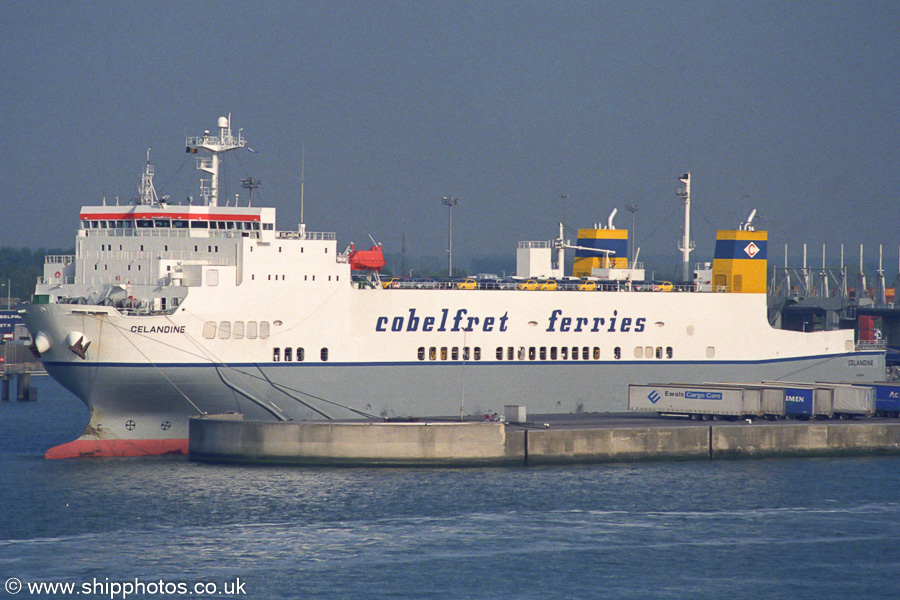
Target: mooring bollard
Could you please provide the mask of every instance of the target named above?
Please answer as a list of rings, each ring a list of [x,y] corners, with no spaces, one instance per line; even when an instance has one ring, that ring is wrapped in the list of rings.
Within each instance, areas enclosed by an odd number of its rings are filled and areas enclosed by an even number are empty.
[[[19,373],[17,376],[17,401],[25,401],[30,400],[30,379],[31,375],[28,373]]]

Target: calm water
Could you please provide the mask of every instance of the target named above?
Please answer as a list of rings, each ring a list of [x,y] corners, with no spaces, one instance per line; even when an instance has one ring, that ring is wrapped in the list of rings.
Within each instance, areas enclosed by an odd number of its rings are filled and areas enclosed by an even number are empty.
[[[219,594],[132,594],[128,598],[204,597],[270,599],[477,598],[771,598],[897,598],[900,569],[900,458],[775,460],[601,465],[553,468],[462,469],[340,469],[235,467],[194,464],[182,458],[112,459],[46,461],[40,456],[49,446],[75,438],[87,421],[87,409],[48,378],[38,378],[39,402],[0,404],[0,584],[15,576],[23,583],[48,582],[83,584],[142,581],[218,586]],[[95,586],[78,598],[123,598],[122,590]],[[29,594],[27,587],[16,596],[2,590],[1,598],[65,597]]]

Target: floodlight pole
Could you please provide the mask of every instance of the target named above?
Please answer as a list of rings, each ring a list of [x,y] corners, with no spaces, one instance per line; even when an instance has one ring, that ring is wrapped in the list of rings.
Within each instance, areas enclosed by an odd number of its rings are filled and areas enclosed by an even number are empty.
[[[631,261],[631,268],[636,268],[636,265],[634,265],[636,242],[635,227],[635,213],[639,210],[639,206],[635,204],[627,204],[626,208],[631,214]]]
[[[459,198],[447,196],[442,198],[441,202],[448,207],[448,277],[452,277],[452,208],[458,204]]]

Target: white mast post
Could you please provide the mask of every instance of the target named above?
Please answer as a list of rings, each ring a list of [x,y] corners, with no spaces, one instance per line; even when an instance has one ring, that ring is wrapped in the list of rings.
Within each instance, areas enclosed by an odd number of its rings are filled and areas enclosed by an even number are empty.
[[[219,154],[232,150],[245,147],[246,143],[239,130],[238,136],[234,137],[231,132],[230,113],[228,117],[218,117],[219,136],[211,136],[207,130],[202,137],[187,137],[186,142],[188,149],[192,146],[210,152],[211,157],[202,157],[197,159],[197,168],[211,175],[209,187],[205,187],[201,180],[201,194],[208,206],[217,206],[219,190]]]
[[[690,241],[690,173],[689,171],[678,179],[684,184],[684,190],[675,193],[684,200],[684,216],[683,237],[678,247],[682,254],[682,281],[687,282],[689,277],[690,253],[694,248],[694,244]]]

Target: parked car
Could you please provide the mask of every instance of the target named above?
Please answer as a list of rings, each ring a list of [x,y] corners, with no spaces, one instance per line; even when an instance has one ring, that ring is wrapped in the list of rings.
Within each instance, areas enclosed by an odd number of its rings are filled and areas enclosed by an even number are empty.
[[[672,283],[668,281],[664,281],[654,285],[654,291],[663,291],[668,292],[673,291],[674,287]]]
[[[426,277],[412,278],[410,281],[415,289],[433,289],[438,285],[433,278]]]
[[[544,281],[543,281],[538,285],[538,289],[544,291],[550,291],[558,289],[558,282],[554,279],[549,279]]]

